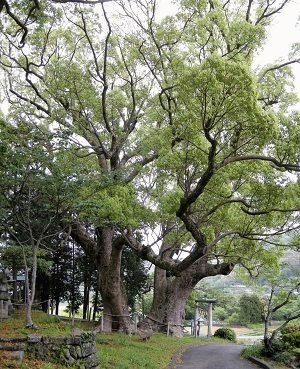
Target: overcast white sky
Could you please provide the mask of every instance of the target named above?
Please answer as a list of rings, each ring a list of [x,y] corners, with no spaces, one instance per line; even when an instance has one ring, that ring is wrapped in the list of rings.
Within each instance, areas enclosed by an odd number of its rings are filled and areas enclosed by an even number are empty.
[[[260,65],[266,62],[270,62],[280,58],[286,60],[291,49],[291,45],[296,42],[300,43],[300,25],[299,21],[300,13],[300,0],[294,0],[273,20],[273,25],[270,29],[268,40],[262,53],[258,54],[258,61]],[[300,63],[294,65],[295,80],[299,94],[300,96]]]
[[[298,21],[300,14],[300,0],[293,0],[273,21],[273,26],[270,28],[269,39],[264,52],[261,56],[269,59],[271,55],[273,58],[286,57],[289,52],[291,44],[296,42],[300,42],[300,25],[296,25]]]

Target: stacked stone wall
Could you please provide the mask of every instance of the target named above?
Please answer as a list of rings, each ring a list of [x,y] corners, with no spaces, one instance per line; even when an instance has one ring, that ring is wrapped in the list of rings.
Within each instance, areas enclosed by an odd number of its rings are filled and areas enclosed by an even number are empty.
[[[99,369],[99,359],[96,352],[95,339],[96,335],[92,332],[82,332],[84,333],[69,336],[67,337],[52,337],[35,334],[31,334],[22,339],[22,343],[20,346],[20,340],[4,338],[0,338],[0,349],[6,353],[7,357],[16,358],[20,361],[22,361],[24,357],[24,353],[30,357],[46,361],[68,365],[82,369]]]

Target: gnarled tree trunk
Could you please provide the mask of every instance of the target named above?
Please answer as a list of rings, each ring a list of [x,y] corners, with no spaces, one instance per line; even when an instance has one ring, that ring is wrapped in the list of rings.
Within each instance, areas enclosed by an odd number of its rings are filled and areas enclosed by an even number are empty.
[[[114,244],[113,239],[114,235],[114,231],[113,227],[103,227],[97,231],[99,254],[98,262],[99,284],[100,292],[103,304],[103,328],[104,332],[110,332],[113,330],[117,330],[128,331],[130,326],[130,321],[125,289],[124,290],[120,275],[121,265],[121,259],[123,246]]]
[[[169,273],[157,267],[155,268],[154,285],[154,297],[152,307],[150,313],[145,319],[144,326],[160,332],[166,332],[169,327],[169,333],[180,338],[182,335],[182,326],[185,313],[185,303],[194,287],[192,283],[185,276],[177,277],[174,279],[167,274]]]
[[[127,299],[125,290],[120,276],[121,264],[121,259],[123,248],[123,244],[115,240],[115,231],[114,226],[110,225],[96,228],[96,241],[78,224],[73,224],[70,235],[73,239],[80,244],[85,251],[92,259],[98,271],[98,284],[103,306],[103,324],[98,326],[97,330],[103,329],[104,332],[110,332],[116,330],[128,332],[130,329],[130,323]]]
[[[216,265],[209,264],[207,260],[200,259],[188,268],[177,277],[170,277],[166,271],[156,267],[155,271],[154,290],[154,297],[151,310],[142,323],[142,327],[145,329],[151,329],[155,331],[166,332],[169,327],[169,334],[179,337],[183,336],[183,322],[185,314],[185,304],[189,296],[193,289],[199,281],[206,277],[220,274],[225,275],[229,274],[233,269],[233,264],[227,263]]]

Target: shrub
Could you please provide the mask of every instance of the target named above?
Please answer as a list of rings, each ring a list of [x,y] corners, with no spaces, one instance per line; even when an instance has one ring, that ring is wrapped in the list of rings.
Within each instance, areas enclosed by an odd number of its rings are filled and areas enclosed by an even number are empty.
[[[228,317],[227,322],[230,324],[240,324],[240,315],[236,312],[233,313]]]
[[[300,347],[300,326],[296,324],[291,325],[287,326],[281,330],[281,334],[282,340],[289,348],[295,348]]]
[[[275,360],[276,361],[282,361],[278,359],[285,350],[286,349],[285,344],[281,339],[277,339],[273,341],[272,344],[267,347],[265,345],[262,352],[263,356],[271,358]]]
[[[226,310],[222,307],[221,307],[218,306],[214,308],[214,312],[213,314],[215,319],[220,321],[224,321],[227,317],[227,315]]]
[[[294,359],[295,361],[298,365],[299,368],[300,366],[300,346],[299,348],[295,348],[290,352],[294,355]]]
[[[235,342],[236,342],[236,336],[235,331],[229,328],[219,328],[219,330],[218,328],[214,334],[215,337],[217,337],[221,338]]]
[[[290,324],[284,327],[281,331],[282,334],[286,334],[300,331],[300,325],[295,323],[294,324]]]
[[[259,344],[257,344],[245,347],[242,352],[241,355],[242,357],[247,358],[250,356],[252,356],[258,358],[262,356],[263,346],[261,343]]]
[[[293,354],[289,352],[285,351],[276,353],[272,356],[272,360],[273,360],[280,363],[290,363],[293,358]]]

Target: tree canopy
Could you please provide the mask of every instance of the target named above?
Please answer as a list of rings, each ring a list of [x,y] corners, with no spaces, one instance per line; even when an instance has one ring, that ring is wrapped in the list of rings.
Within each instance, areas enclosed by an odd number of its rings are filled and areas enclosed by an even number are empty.
[[[61,224],[72,228],[71,235],[88,252],[93,255],[102,273],[101,286],[122,283],[117,274],[111,279],[112,268],[119,269],[120,254],[125,246],[132,248],[138,255],[178,278],[185,276],[190,287],[205,276],[229,273],[237,263],[250,270],[262,268],[266,262],[275,265],[274,245],[280,245],[280,237],[287,232],[295,232],[299,226],[299,156],[300,114],[293,107],[298,99],[293,90],[292,64],[299,62],[299,47],[295,45],[289,59],[255,71],[252,66],[255,55],[262,46],[272,20],[290,1],[218,1],[182,0],[176,2],[178,11],[161,19],[156,13],[157,0],[128,1],[40,1],[29,3],[3,2],[2,9],[6,14],[2,22],[1,67],[6,76],[4,88],[10,106],[9,121],[31,124],[51,136],[57,147],[53,160],[62,160],[62,169],[68,172],[68,206],[61,210]],[[113,313],[112,302],[107,305],[107,316],[127,316],[127,311],[120,309],[124,304],[119,301]],[[107,291],[102,290],[103,299],[114,301]],[[23,21],[20,25],[13,16],[17,11]]]

